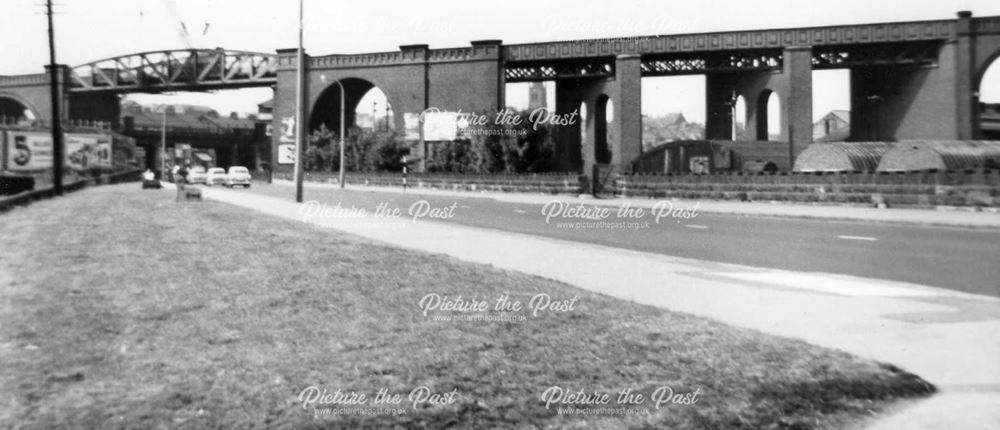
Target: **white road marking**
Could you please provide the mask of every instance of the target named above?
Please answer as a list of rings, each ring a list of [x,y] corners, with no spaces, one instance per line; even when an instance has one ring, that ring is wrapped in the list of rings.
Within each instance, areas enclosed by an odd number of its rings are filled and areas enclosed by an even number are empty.
[[[522,214],[526,213],[526,211],[518,209],[514,209],[513,212],[517,213]]]
[[[817,273],[800,273],[775,271],[777,272],[725,273],[719,273],[723,276],[742,280],[765,283],[790,288],[816,291],[848,296],[893,297],[932,296],[939,296],[939,293],[918,288],[911,288],[903,283],[875,280],[846,276],[829,275]]]
[[[857,236],[843,235],[839,235],[838,238],[848,240],[853,240],[872,241],[876,241],[879,240],[873,237]]]
[[[709,227],[704,225],[700,225],[688,224],[684,226],[688,228],[699,229],[708,229]]]

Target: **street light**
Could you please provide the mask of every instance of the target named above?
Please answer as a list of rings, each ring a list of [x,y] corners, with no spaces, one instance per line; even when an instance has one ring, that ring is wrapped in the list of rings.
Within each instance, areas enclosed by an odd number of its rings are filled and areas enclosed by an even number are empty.
[[[339,85],[341,94],[340,101],[340,122],[339,145],[339,182],[341,190],[345,188],[345,104],[346,92],[340,80],[337,80],[337,84]]]
[[[296,117],[295,132],[296,137],[295,154],[295,159],[293,173],[296,186],[296,202],[301,203],[303,199],[303,176],[302,160],[304,140],[304,133],[305,127],[303,123],[303,89],[304,85],[303,66],[304,59],[303,46],[303,30],[304,0],[299,0],[299,17],[297,61],[296,102]]]
[[[162,105],[153,111],[156,112],[161,113],[161,142],[159,154],[159,161],[160,179],[165,181],[166,175],[166,123],[166,117],[167,105]]]
[[[166,176],[166,135],[166,109],[165,106],[162,110],[161,125],[161,135],[160,168],[161,173],[160,180],[164,179]]]
[[[345,188],[345,167],[344,163],[345,159],[345,108],[346,90],[339,79],[334,82],[338,85],[340,92],[340,111],[339,134],[339,182],[341,190]],[[326,80],[326,76],[322,74],[321,79],[325,84]]]

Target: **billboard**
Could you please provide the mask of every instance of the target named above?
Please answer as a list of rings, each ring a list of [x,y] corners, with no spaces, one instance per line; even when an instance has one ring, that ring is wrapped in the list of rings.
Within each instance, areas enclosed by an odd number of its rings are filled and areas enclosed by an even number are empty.
[[[458,133],[458,124],[459,114],[456,112],[442,112],[428,111],[423,114],[424,124],[423,123],[424,141],[449,141],[456,140]]]
[[[7,146],[6,151],[7,156],[5,168],[12,171],[19,171],[42,170],[52,167],[53,153],[52,138],[51,134],[26,132],[8,131],[6,142]]]
[[[405,140],[411,140],[415,141],[420,139],[420,115],[413,113],[404,113],[404,118]]]
[[[277,148],[277,164],[295,164],[295,144],[279,144]]]
[[[112,140],[109,135],[89,134],[66,134],[64,138],[66,151],[66,160],[65,164],[68,168],[80,170],[95,167],[112,167]]]
[[[53,162],[53,148],[51,133],[8,131],[6,141],[6,152],[5,169],[13,171],[23,171],[42,170],[52,168]],[[112,167],[112,140],[110,135],[90,134],[64,134],[65,155],[64,164],[68,169],[82,170],[93,167]]]

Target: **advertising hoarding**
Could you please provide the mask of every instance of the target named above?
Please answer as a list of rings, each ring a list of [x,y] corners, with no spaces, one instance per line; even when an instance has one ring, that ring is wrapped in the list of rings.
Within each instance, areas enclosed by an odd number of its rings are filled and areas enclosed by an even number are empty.
[[[51,133],[12,131],[7,131],[5,142],[6,147],[4,151],[7,155],[4,164],[5,169],[13,171],[28,171],[50,169],[53,165],[53,148]],[[64,164],[69,169],[80,170],[95,167],[112,167],[112,140],[109,135],[91,134],[64,134],[65,155]]]
[[[277,148],[277,164],[295,164],[295,144],[279,144]]]

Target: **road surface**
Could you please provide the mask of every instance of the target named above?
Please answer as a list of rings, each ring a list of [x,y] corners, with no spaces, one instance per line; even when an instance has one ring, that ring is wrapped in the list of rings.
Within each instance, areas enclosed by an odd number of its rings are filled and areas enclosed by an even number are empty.
[[[983,229],[734,215],[701,212],[694,218],[662,218],[658,224],[650,213],[640,218],[619,218],[613,207],[606,222],[632,222],[611,227],[584,228],[595,224],[586,219],[553,217],[546,222],[542,204],[500,202],[490,199],[429,196],[412,193],[357,191],[310,187],[307,183],[304,200],[325,203],[326,207],[363,208],[371,215],[380,204],[390,209],[399,209],[401,218],[408,219],[411,206],[420,199],[429,203],[423,207],[442,213],[452,207],[453,217],[436,221],[514,232],[687,258],[797,271],[834,273],[914,283],[966,292],[1000,297],[1000,231]],[[292,199],[294,192],[291,187],[255,183],[251,192]],[[593,265],[601,262],[581,261],[580,265]],[[431,219],[428,212],[422,219]]]

